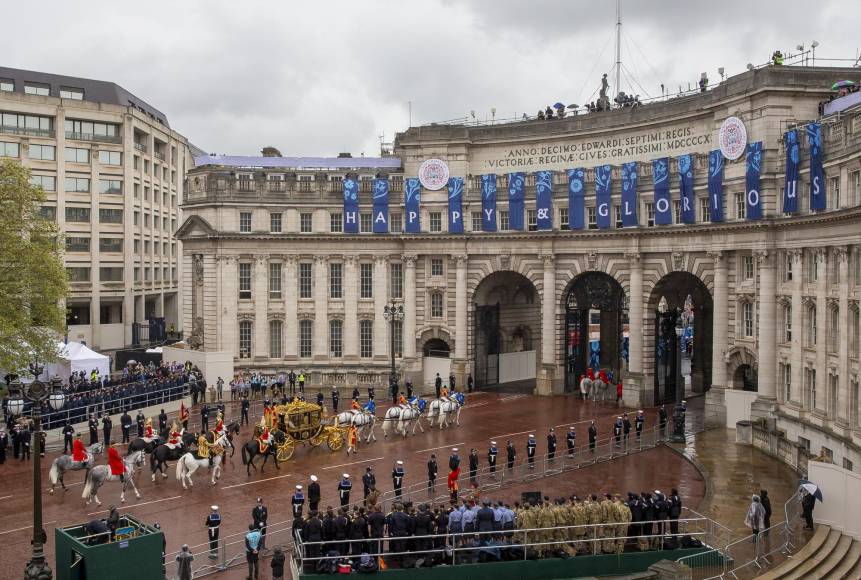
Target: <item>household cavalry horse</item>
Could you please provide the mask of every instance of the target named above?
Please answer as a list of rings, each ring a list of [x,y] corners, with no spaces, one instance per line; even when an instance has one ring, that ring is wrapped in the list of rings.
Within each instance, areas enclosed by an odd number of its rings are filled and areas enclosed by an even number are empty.
[[[122,458],[125,471],[123,475],[112,475],[110,465],[99,465],[91,468],[87,475],[82,495],[88,506],[94,499],[97,505],[101,505],[98,495],[98,490],[104,483],[118,481],[122,482],[121,503],[125,502],[125,491],[130,484],[135,494],[136,498],[140,498],[140,494],[135,484],[134,479],[137,469],[143,464],[144,454],[143,450],[138,450]]]
[[[424,430],[421,424],[421,417],[424,413],[427,407],[427,403],[424,399],[414,398],[408,402],[392,407],[387,410],[383,420],[383,430],[384,438],[388,436],[389,431],[394,427],[395,433],[399,433],[405,438],[412,423],[412,428],[411,433],[414,434],[417,426],[424,434]]]
[[[353,409],[344,411],[336,415],[337,425],[355,426],[357,428],[358,438],[362,439],[366,427],[369,431],[366,439],[366,443],[370,443],[371,439],[376,441],[376,437],[374,431],[376,419],[373,410],[366,405],[363,409]]]
[[[181,481],[184,489],[193,486],[192,476],[198,469],[209,468],[211,473],[210,485],[215,485],[220,477],[221,471],[221,465],[224,460],[226,449],[232,448],[233,430],[225,428],[220,436],[217,436],[213,442],[208,442],[203,450],[199,443],[198,452],[187,452],[179,458],[176,468],[176,478]],[[208,439],[214,434],[212,433],[207,434]],[[201,450],[205,456],[200,455]]]
[[[75,461],[71,455],[61,455],[54,460],[49,471],[49,477],[51,485],[50,494],[54,493],[55,486],[59,483],[62,487],[64,491],[68,490],[64,483],[64,473],[67,471],[76,471],[84,469],[88,470],[92,467],[94,456],[103,452],[103,448],[102,444],[98,442],[86,448],[87,458],[83,461]]]
[[[196,438],[193,434],[182,432],[180,445],[172,445],[168,443],[157,446],[150,455],[150,464],[152,481],[156,481],[156,471],[160,472],[163,478],[167,478],[168,461],[177,461],[191,449],[192,445],[197,444],[199,454],[202,450],[206,456],[206,448],[220,438],[223,434],[227,434],[231,443],[233,436],[240,431],[240,422],[234,421],[227,425],[220,431],[211,431]]]
[[[435,417],[437,419],[437,424],[441,430],[449,425],[449,417],[454,416],[454,423],[459,426],[459,416],[465,401],[464,395],[456,391],[453,395],[446,397],[433,400],[430,404],[428,416],[430,425],[433,426]]]
[[[253,467],[257,472],[257,467],[254,461],[257,456],[262,455],[264,459],[259,472],[263,473],[267,461],[270,456],[273,458],[276,468],[280,470],[278,458],[278,447],[282,445],[286,439],[286,434],[282,431],[277,429],[270,432],[265,425],[256,425],[254,432],[254,439],[245,443],[242,448],[241,455],[243,463],[246,467],[247,475],[250,476],[250,469]],[[265,442],[260,439],[265,439]]]

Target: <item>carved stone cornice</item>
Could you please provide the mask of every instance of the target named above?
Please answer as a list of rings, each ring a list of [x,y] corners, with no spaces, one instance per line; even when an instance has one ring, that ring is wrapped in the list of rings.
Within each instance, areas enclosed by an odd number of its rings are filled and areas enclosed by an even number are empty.
[[[314,320],[315,316],[313,311],[301,311],[297,313],[297,320]]]
[[[638,252],[624,252],[624,257],[628,262],[631,267],[637,267],[641,264],[642,258],[642,254]]]
[[[671,258],[672,256],[672,271],[685,271],[686,257],[687,257],[686,253],[680,252],[673,252]]]
[[[267,316],[267,320],[270,321],[284,321],[285,319],[285,314],[282,312],[269,312]]]
[[[401,257],[402,262],[404,263],[406,267],[410,268],[414,267],[418,256],[415,254],[403,254]]]
[[[781,295],[777,297],[777,303],[782,306],[790,306],[791,308],[792,302],[791,296],[790,296]]]
[[[803,250],[800,248],[796,248],[792,249],[789,249],[785,251],[787,255],[791,257],[793,264],[801,264],[803,260]]]
[[[556,258],[554,254],[550,253],[540,253],[538,256],[542,263],[545,269],[555,267],[555,260]]]
[[[327,262],[329,258],[329,256],[322,256],[318,255],[313,258],[316,265],[321,266],[325,265]]]
[[[722,267],[726,265],[726,252],[720,250],[708,251],[707,255],[712,259],[714,267]]]
[[[453,254],[452,257],[456,262],[457,267],[460,268],[466,267],[468,264],[468,255],[464,253],[459,253],[457,254]]]
[[[774,266],[774,260],[775,252],[770,250],[764,249],[758,249],[753,251],[753,256],[757,263],[761,268],[768,268]]]
[[[802,299],[802,303],[805,308],[807,308],[816,307],[816,300],[814,297],[810,296],[804,296]]]
[[[258,255],[256,256],[255,257],[255,262],[257,266],[261,267],[265,266],[268,262],[270,257],[269,255]]]
[[[511,269],[511,262],[512,258],[510,254],[505,253],[497,255],[497,264],[499,270],[507,270]]]
[[[388,256],[378,256],[374,258],[374,262],[376,266],[387,266],[389,262],[389,260]]]
[[[598,253],[594,252],[590,252],[586,254],[586,261],[587,269],[592,271],[598,270],[598,261],[599,257]]]
[[[831,248],[831,251],[836,254],[839,263],[847,263],[849,258],[849,247],[844,245],[842,246],[835,246]]]
[[[237,313],[237,321],[253,321],[255,317],[253,311],[241,311]]]

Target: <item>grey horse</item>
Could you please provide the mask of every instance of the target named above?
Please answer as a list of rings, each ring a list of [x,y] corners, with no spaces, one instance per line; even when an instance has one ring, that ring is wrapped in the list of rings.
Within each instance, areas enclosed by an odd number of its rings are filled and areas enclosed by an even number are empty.
[[[90,469],[85,481],[82,497],[87,500],[86,504],[89,505],[94,499],[97,505],[102,505],[97,494],[99,488],[107,481],[120,481],[120,476],[111,474],[111,468],[107,465],[99,465]],[[140,498],[140,494],[135,484],[134,479],[135,473],[142,465],[145,451],[139,450],[123,457],[123,462],[125,467],[125,471],[122,482],[121,503],[125,502],[124,494],[128,485],[130,484],[137,498]]]
[[[74,462],[71,455],[62,455],[56,458],[52,463],[49,473],[49,477],[51,484],[50,494],[54,494],[54,489],[58,482],[62,487],[64,491],[67,491],[64,481],[64,473],[67,471],[75,471],[85,469],[89,470],[92,465],[96,455],[103,452],[103,444],[98,442],[85,448],[91,460],[84,462]]]

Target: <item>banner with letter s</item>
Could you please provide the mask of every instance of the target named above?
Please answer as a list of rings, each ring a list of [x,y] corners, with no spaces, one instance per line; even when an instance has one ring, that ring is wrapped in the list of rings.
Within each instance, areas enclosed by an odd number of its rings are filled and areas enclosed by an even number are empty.
[[[584,213],[585,209],[584,188],[585,171],[581,168],[567,170],[568,181],[569,207],[569,229],[574,230],[580,230],[584,228]]]
[[[388,179],[380,178],[375,178],[373,185],[373,233],[388,233],[389,210],[388,206],[389,186]]]
[[[694,182],[693,167],[693,156],[690,154],[685,154],[678,157],[680,197],[680,221],[689,225],[696,222],[695,200],[693,186]]]
[[[668,225],[672,223],[672,211],[669,193],[668,168],[669,164],[667,157],[654,159],[652,163],[653,174],[655,225]]]
[[[482,211],[482,231],[495,232],[497,229],[496,204],[497,200],[497,176],[494,174],[481,175]]]
[[[637,210],[637,204],[638,166],[637,162],[629,162],[622,165],[622,192],[621,196],[622,210],[622,223],[623,227],[635,227],[638,225]]]
[[[524,224],[525,188],[525,174],[521,172],[508,173],[509,216],[509,228],[512,230],[524,230]]]
[[[535,173],[536,192],[537,230],[552,230],[552,171],[540,171]]]
[[[709,156],[708,190],[709,196],[710,217],[712,222],[718,223],[724,221],[723,204],[723,180],[724,158],[723,154],[720,149],[710,151]]]
[[[419,178],[406,178],[404,186],[404,200],[406,217],[405,228],[405,233],[420,233],[420,209],[421,187]]]
[[[611,165],[600,165],[595,167],[596,207],[596,221],[599,229],[606,229],[610,228],[611,186]]]
[[[746,175],[745,179],[746,187],[745,195],[746,199],[747,220],[758,220],[762,218],[762,201],[760,191],[760,178],[762,158],[762,141],[754,142],[748,144],[746,161]]]
[[[821,144],[821,128],[819,123],[811,123],[806,126],[810,157],[810,209],[814,211],[821,211],[826,209],[825,177],[822,163]]]
[[[460,177],[454,177],[449,179],[448,184],[448,193],[449,197],[448,202],[448,232],[453,233],[463,233],[464,229],[463,222],[462,203],[464,184],[464,178]]]
[[[798,212],[798,206],[797,189],[799,173],[800,149],[797,129],[791,129],[785,133],[786,161],[785,179],[782,212],[791,214]]]
[[[343,179],[344,209],[344,226],[343,228],[345,233],[359,233],[359,204],[358,183],[355,179],[349,178]]]

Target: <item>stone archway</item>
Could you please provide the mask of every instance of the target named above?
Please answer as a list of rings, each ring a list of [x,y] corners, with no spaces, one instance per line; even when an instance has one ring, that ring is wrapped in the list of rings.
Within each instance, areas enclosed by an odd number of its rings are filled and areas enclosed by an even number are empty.
[[[728,375],[731,379],[731,385],[733,389],[750,391],[754,392],[758,392],[758,368],[756,356],[749,348],[743,347],[733,347],[726,355]]]

